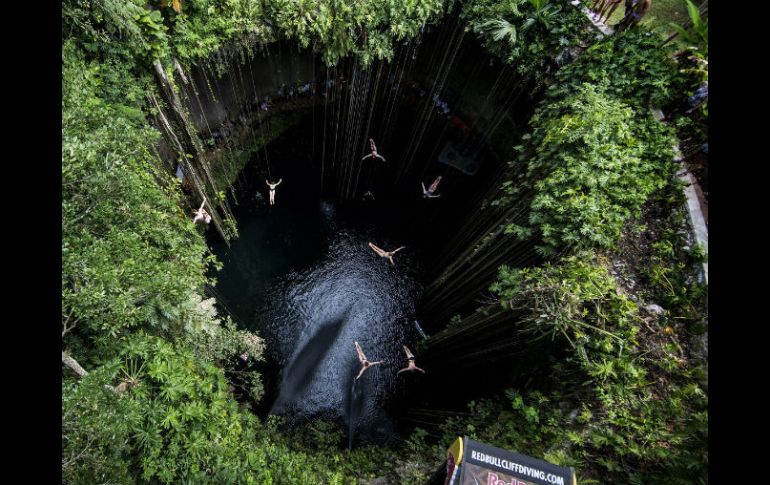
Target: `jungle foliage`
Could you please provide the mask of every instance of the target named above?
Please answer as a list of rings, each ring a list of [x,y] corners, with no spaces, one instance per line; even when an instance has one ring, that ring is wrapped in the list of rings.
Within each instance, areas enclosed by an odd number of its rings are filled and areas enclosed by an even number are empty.
[[[520,74],[533,78],[538,82],[546,82],[553,76],[557,67],[556,59],[566,50],[581,44],[589,38],[590,34],[586,27],[587,20],[580,11],[566,2],[554,0],[484,0],[464,3],[461,16],[487,49],[505,62],[513,65]]]
[[[267,39],[272,33],[263,20],[261,2],[226,0],[183,0],[178,11],[166,2],[131,0],[68,0],[62,3],[62,31],[65,39],[76,39],[84,51],[93,57],[101,59],[116,58],[139,68],[149,68],[154,59],[165,60],[172,55],[185,62],[195,61],[213,53],[232,40],[252,37]]]
[[[606,93],[605,83],[597,87],[586,84],[573,95],[543,106],[532,118],[533,131],[522,138],[526,144],[518,147],[521,163],[526,163],[526,171],[503,187],[507,197],[514,198],[521,189],[531,183],[536,190],[530,205],[529,228],[510,228],[510,232],[528,235],[536,229],[542,243],[541,250],[549,254],[563,248],[612,247],[619,237],[625,222],[636,214],[650,195],[666,185],[675,171],[672,133],[647,114],[635,114],[632,109]]]
[[[594,84],[606,81],[608,94],[636,109],[643,110],[652,107],[663,107],[682,94],[682,79],[671,57],[673,49],[662,46],[660,38],[652,33],[640,28],[636,28],[619,33],[592,45],[585,50],[575,62],[563,66],[556,74],[556,80],[546,93],[548,99],[559,99],[577,91],[586,83]]]
[[[342,433],[332,424],[317,422],[286,436],[273,418],[264,423],[232,397],[236,387],[253,402],[262,396],[261,380],[251,363],[261,360],[264,345],[256,335],[235,328],[204,295],[207,271],[217,265],[192,221],[178,183],[151,149],[160,134],[147,122],[146,92],[155,90],[150,74],[153,60],[201,63],[232,42],[253,45],[286,36],[315,49],[330,66],[353,54],[365,64],[392,56],[393,44],[415,36],[446,7],[441,0],[390,2],[186,0],[161,1],[67,0],[62,4],[63,57],[62,132],[62,344],[90,373],[78,380],[62,369],[62,474],[69,483],[351,483],[380,473],[389,449],[362,446],[347,454],[339,451]],[[531,338],[550,339],[560,348],[574,350],[573,357],[554,368],[554,385],[535,390],[511,390],[504,398],[472,404],[473,418],[448,421],[440,444],[428,444],[420,430],[406,443],[399,467],[388,470],[394,482],[415,483],[442,459],[445,446],[461,433],[558,463],[579,466],[579,476],[620,483],[705,481],[707,397],[696,383],[698,370],[683,358],[681,321],[696,322],[704,290],[689,280],[684,259],[697,257],[683,249],[677,230],[657,234],[654,255],[639,269],[650,296],[668,307],[662,318],[650,319],[619,285],[604,256],[587,251],[530,271],[503,268],[493,290],[507,306],[531,309],[520,330]],[[557,69],[557,56],[586,42],[585,19],[563,2],[540,0],[464,2],[461,15],[494,54],[543,84],[550,84],[516,164],[536,188],[529,227],[509,228],[523,237],[538,232],[545,250],[613,248],[648,197],[669,185],[672,134],[647,115],[648,104],[663,105],[675,97],[679,75],[664,51],[639,29],[590,46],[577,62]],[[516,195],[512,179],[500,203],[512,203]],[[235,367],[242,352],[248,352],[250,365]]]
[[[135,334],[122,340],[120,353],[77,383],[63,382],[62,390],[63,444],[63,476],[72,483],[292,483],[349,483],[357,477],[373,476],[372,458],[383,454],[370,447],[362,447],[345,457],[329,439],[335,434],[324,434],[319,446],[324,455],[323,461],[313,454],[312,441],[308,443],[309,453],[294,446],[278,430],[278,421],[262,423],[249,411],[241,410],[228,391],[228,384],[219,368],[200,360],[188,349],[148,335]],[[118,396],[104,389],[103,383],[126,382],[126,390]],[[335,466],[349,462],[350,466]]]
[[[613,256],[583,251],[537,268],[521,269],[502,267],[499,280],[491,289],[505,306],[524,314],[513,330],[531,341],[546,339],[570,357],[553,365],[548,382],[540,382],[532,388],[507,390],[504,397],[469,404],[470,417],[450,418],[442,427],[442,443],[463,435],[577,469],[579,483],[707,483],[707,452],[708,396],[699,383],[702,368],[689,357],[686,328],[672,328],[683,315],[693,318],[698,314],[703,295],[691,281],[664,285],[649,279],[647,289],[636,293],[660,302],[661,291],[669,295],[663,315],[654,314],[642,306],[638,297],[628,293],[614,268]],[[632,274],[638,276],[665,267],[677,275],[688,275],[690,269],[678,265],[674,251],[656,251],[653,262],[640,263]],[[423,461],[438,460],[444,450],[423,441],[420,447]],[[659,245],[670,249],[670,237]]]
[[[365,0],[358,2],[350,2],[343,0],[273,0],[266,2],[266,12],[271,21],[286,37],[295,38],[302,47],[313,46],[316,51],[321,51],[323,59],[327,65],[335,65],[344,57],[353,55],[360,59],[364,66],[376,59],[392,59],[394,44],[414,37],[421,32],[427,22],[436,18],[443,11],[445,0],[418,0],[396,1]]]
[[[156,59],[168,66],[177,58],[184,65],[205,61],[233,42],[249,47],[283,36],[305,35],[293,27],[300,18],[311,26],[313,44],[332,63],[347,55],[358,55],[363,62],[390,56],[391,43],[413,36],[443,4],[438,1],[368,5],[367,10],[334,3],[324,4],[323,17],[312,18],[305,4],[223,0],[181,0],[150,2],[99,0],[68,0],[62,4],[62,144],[62,347],[87,373],[78,379],[62,366],[62,474],[69,483],[348,483],[373,477],[384,451],[366,445],[344,455],[338,449],[341,433],[332,426],[295,431],[309,442],[294,444],[279,431],[275,419],[263,423],[249,410],[236,402],[233,391],[251,404],[262,397],[262,383],[254,364],[262,359],[263,341],[251,332],[236,329],[231,321],[218,315],[213,298],[205,299],[204,288],[216,282],[205,275],[218,265],[192,221],[179,183],[153,149],[160,135],[150,124],[146,93],[157,93],[151,66]],[[267,20],[264,10],[279,10],[282,16]]]
[[[219,473],[218,466],[235,457],[210,454],[208,435],[190,431],[188,418],[215,434],[246,419],[232,413],[233,399],[221,393],[225,370],[231,368],[233,357],[247,351],[253,362],[262,359],[262,341],[256,335],[235,329],[232,323],[218,316],[211,300],[200,296],[207,282],[206,270],[215,263],[199,233],[184,210],[177,182],[150,151],[159,134],[148,126],[142,113],[143,85],[131,77],[124,65],[87,62],[76,48],[68,42],[63,50],[62,158],[62,345],[91,372],[79,382],[63,374],[62,473],[73,483],[131,483],[155,478],[168,483],[187,475]],[[231,384],[245,387],[253,399],[261,398],[259,374],[247,369]],[[104,390],[103,384],[124,389],[119,396]],[[141,439],[137,430],[156,434]],[[221,406],[223,413],[209,414]],[[178,423],[186,423],[182,434]],[[174,347],[166,339],[179,342]],[[171,429],[181,432],[170,436]]]
[[[145,1],[87,0],[67,0],[62,4],[64,38],[78,38],[85,51],[102,58],[117,57],[140,66],[149,66],[154,59],[166,60],[171,55],[187,64],[203,60],[233,41],[250,44],[263,43],[283,37],[296,39],[303,47],[312,46],[329,66],[348,56],[355,56],[365,65],[376,59],[392,59],[394,43],[404,41],[420,33],[425,24],[443,12],[444,0],[381,1],[347,2],[336,0],[313,1],[297,0],[240,1],[236,0],[180,0],[178,9],[171,3],[154,1],[147,5]]]
[[[530,341],[546,341],[571,357],[551,365],[550,381],[507,391],[504,396],[469,404],[470,417],[450,418],[441,428],[443,444],[463,435],[577,468],[579,483],[708,483],[708,405],[703,364],[692,338],[704,331],[705,287],[695,278],[694,263],[704,255],[689,246],[683,212],[681,187],[674,179],[674,130],[651,117],[650,107],[668,107],[686,98],[690,84],[672,59],[673,49],[661,46],[662,40],[639,27],[596,43],[582,52],[578,60],[559,69],[531,121],[531,131],[517,148],[519,155],[511,164],[511,175],[493,206],[528,205],[530,215],[527,227],[508,225],[506,232],[520,238],[535,238],[549,258],[542,267],[522,269],[502,266],[497,280],[490,288],[503,306],[524,317],[511,322],[511,330]],[[485,33],[493,51],[504,52],[521,39],[517,22],[489,12],[477,24]],[[413,435],[421,462],[439,461],[445,448],[431,445],[420,432]],[[511,12],[522,2],[495,2],[490,5]],[[645,300],[659,302],[665,307],[644,305]]]
[[[494,205],[520,203],[522,187],[535,186],[535,193],[526,203],[530,204],[529,227],[510,226],[507,231],[522,238],[538,236],[541,242],[540,248],[546,255],[565,248],[611,248],[617,240],[624,223],[637,213],[649,196],[669,183],[675,169],[673,164],[675,139],[673,131],[657,122],[649,112],[650,106],[667,105],[676,96],[682,96],[682,80],[668,50],[640,29],[633,29],[608,39],[603,40],[586,49],[577,61],[560,68],[531,120],[532,132],[523,137],[524,143],[516,148],[520,155],[511,164],[511,179],[503,184],[501,196]]]
[[[143,97],[141,85],[132,83],[128,74],[119,64],[86,63],[70,43],[64,50],[62,116],[62,318],[64,326],[77,325],[78,331],[109,347],[115,337],[138,327],[171,332],[180,330],[168,316],[170,311],[186,302],[192,293],[206,282],[205,271],[213,262],[201,237],[182,210],[178,186],[164,171],[150,149],[159,134],[147,126],[141,109]]]

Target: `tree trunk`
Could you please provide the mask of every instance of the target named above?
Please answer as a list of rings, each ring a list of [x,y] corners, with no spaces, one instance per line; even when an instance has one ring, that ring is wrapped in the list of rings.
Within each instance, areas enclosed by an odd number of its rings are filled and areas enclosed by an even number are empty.
[[[230,246],[229,240],[225,234],[222,220],[216,209],[216,203],[211,196],[206,197],[206,192],[215,195],[219,192],[213,177],[210,172],[203,148],[201,147],[193,124],[188,118],[181,101],[174,87],[171,83],[160,61],[156,59],[154,66],[161,93],[169,106],[172,114],[181,131],[182,141],[174,133],[171,141],[178,149],[181,143],[183,151],[180,155],[184,158],[183,165],[195,181],[201,196],[207,198],[211,209],[209,213],[217,231],[228,246]],[[220,206],[226,219],[231,217],[224,201]],[[165,130],[173,132],[173,128],[165,126],[168,122],[168,118],[161,118]],[[190,148],[192,157],[191,161],[186,159],[187,150],[183,150],[185,145]],[[181,71],[181,65],[177,68]]]
[[[64,364],[77,374],[79,378],[85,377],[88,373],[77,361],[66,353],[67,352],[62,351],[62,363]]]
[[[88,371],[87,371],[73,358],[66,353],[67,352],[62,351],[62,363],[72,370],[78,377],[78,378],[82,378],[88,375]],[[117,395],[120,395],[127,387],[126,383],[121,383],[119,386],[115,387],[105,384],[104,387],[108,390]]]

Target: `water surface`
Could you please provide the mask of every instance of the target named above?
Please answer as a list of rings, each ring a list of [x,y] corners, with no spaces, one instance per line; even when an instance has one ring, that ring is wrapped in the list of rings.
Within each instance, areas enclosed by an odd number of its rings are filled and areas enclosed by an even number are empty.
[[[394,215],[392,207],[380,201],[354,202],[341,207],[320,197],[301,181],[284,177],[284,183],[278,187],[276,207],[266,206],[256,187],[251,197],[240,197],[237,212],[240,234],[229,249],[222,243],[214,243],[214,250],[224,267],[216,274],[218,298],[241,326],[257,331],[266,341],[269,355],[278,377],[267,376],[269,412],[283,416],[290,425],[319,417],[336,421],[353,431],[354,436],[377,442],[388,442],[393,435],[388,413],[396,387],[397,371],[407,364],[401,346],[417,341],[418,336],[411,319],[419,289],[416,243]],[[370,361],[385,360],[383,364],[372,367],[352,386],[360,367],[354,345],[355,340],[361,345]],[[387,250],[403,245],[408,246],[395,256],[395,267],[367,247],[370,241]]]

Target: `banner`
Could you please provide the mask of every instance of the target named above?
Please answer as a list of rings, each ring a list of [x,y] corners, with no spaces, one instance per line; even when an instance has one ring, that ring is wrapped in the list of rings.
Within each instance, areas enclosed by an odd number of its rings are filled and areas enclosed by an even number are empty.
[[[488,445],[465,437],[457,439],[447,452],[447,472],[446,485],[576,485],[574,469],[555,465],[542,460]]]

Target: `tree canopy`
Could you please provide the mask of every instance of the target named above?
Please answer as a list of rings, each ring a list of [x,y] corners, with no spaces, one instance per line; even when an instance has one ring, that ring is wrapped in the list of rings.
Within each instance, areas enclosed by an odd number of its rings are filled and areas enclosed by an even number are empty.
[[[219,266],[192,220],[190,204],[156,150],[161,134],[150,124],[155,108],[148,106],[147,95],[157,93],[151,66],[206,63],[231,46],[248,49],[286,38],[314,51],[331,67],[349,56],[364,65],[392,57],[396,44],[415,38],[455,4],[441,0],[366,0],[362,2],[291,0],[65,0],[62,5],[62,352],[83,371],[73,375],[69,364],[62,368],[62,474],[70,483],[352,483],[381,474],[387,449],[364,445],[347,454],[338,448],[343,434],[332,425],[320,421],[286,435],[274,419],[260,420],[248,407],[263,397],[262,381],[254,363],[262,360],[264,341],[218,313],[215,299],[206,296],[210,270]],[[426,433],[417,429],[387,472],[400,482],[414,482],[441,460],[450,436],[464,433],[558,463],[583,467],[592,477],[609,476],[616,483],[671,478],[704,482],[707,459],[707,395],[696,382],[698,369],[685,364],[680,339],[671,337],[678,320],[694,323],[703,289],[691,281],[685,269],[694,257],[677,233],[679,220],[656,235],[649,261],[638,271],[651,296],[667,305],[669,313],[652,327],[614,273],[608,255],[628,237],[629,227],[652,198],[663,198],[676,208],[672,129],[653,120],[648,108],[670,104],[688,88],[665,46],[641,28],[590,44],[584,15],[563,0],[486,0],[460,3],[459,17],[490,52],[544,89],[540,102],[496,204],[518,204],[526,191],[527,225],[507,227],[507,234],[535,239],[550,260],[540,268],[502,268],[491,291],[502,304],[524,315],[513,330],[533,339],[552,339],[555,351],[574,350],[574,355],[552,368],[553,379],[575,385],[570,396],[547,389],[510,389],[502,399],[471,403],[472,415],[444,422],[442,443],[425,444]],[[575,63],[561,65],[565,52],[585,48]],[[249,354],[250,364],[241,364],[238,355]]]

